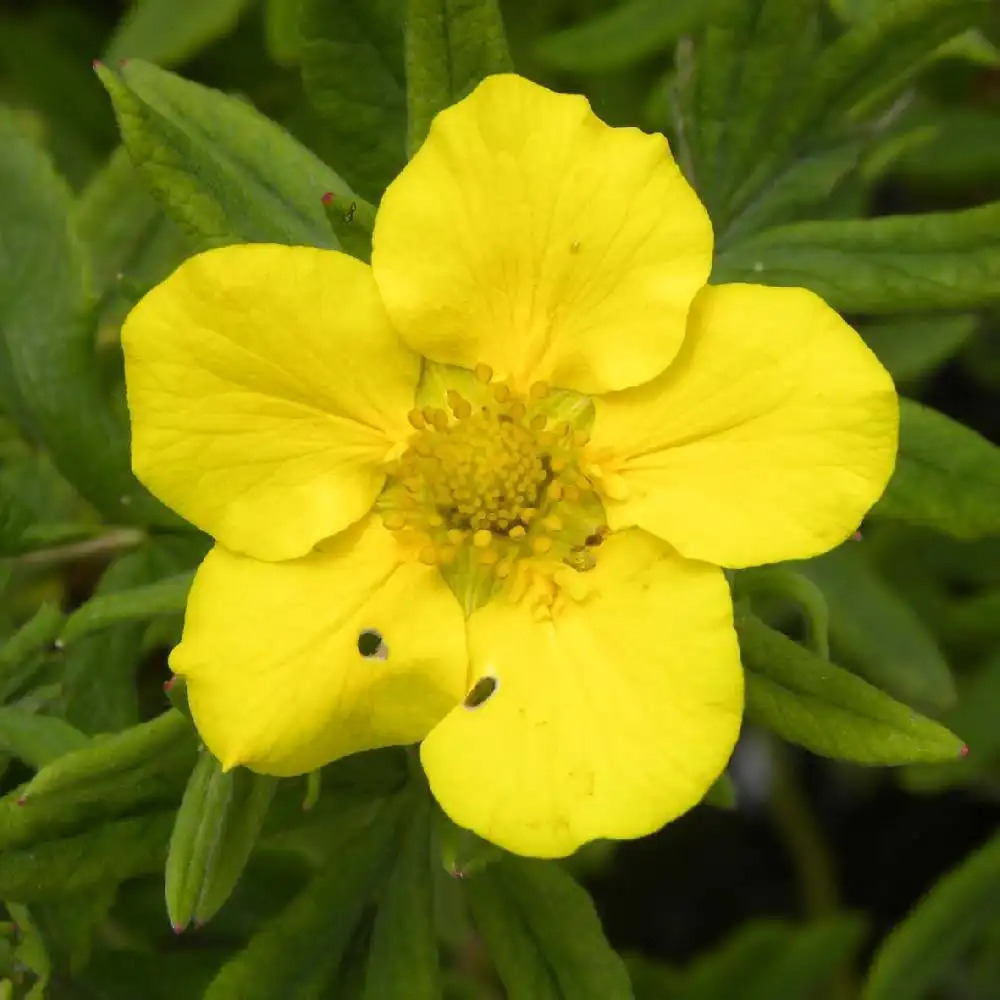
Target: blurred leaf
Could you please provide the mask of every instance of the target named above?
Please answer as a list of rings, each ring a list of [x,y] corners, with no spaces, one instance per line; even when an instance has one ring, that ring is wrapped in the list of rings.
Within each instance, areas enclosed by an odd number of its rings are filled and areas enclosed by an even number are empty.
[[[114,518],[133,517],[173,525],[177,520],[141,489],[130,473],[126,427],[112,418],[101,383],[84,314],[89,305],[84,289],[82,255],[71,227],[71,202],[68,190],[42,152],[20,133],[11,117],[0,108],[0,235],[0,389],[6,410],[28,438],[44,441],[60,471],[88,498]]]
[[[163,865],[173,816],[172,812],[161,812],[98,825],[74,837],[46,841],[25,849],[8,850],[0,854],[0,897],[20,902],[57,898],[157,870]]]
[[[107,46],[104,58],[113,63],[126,59],[141,58],[165,67],[182,62],[210,43],[232,31],[250,0],[133,0],[132,5],[122,18]]]
[[[632,990],[624,964],[607,942],[589,894],[555,863],[506,855],[465,882],[474,921],[484,940],[510,1000],[631,1000]]]
[[[379,812],[373,821],[359,832],[352,828],[327,830],[332,844],[330,864],[310,882],[283,912],[263,926],[251,939],[246,948],[226,963],[204,994],[204,1000],[272,1000],[276,997],[294,997],[298,1000],[317,1000],[324,983],[337,969],[369,898],[385,870],[397,834],[398,810],[394,802]]]
[[[873,514],[890,519],[929,526],[959,538],[971,538],[1000,532],[1000,449],[969,428],[931,409],[909,400],[900,400],[900,443],[895,472],[883,496],[873,509]]]
[[[102,319],[106,322],[120,322],[126,310],[120,308],[110,316],[105,315],[117,296],[126,298],[126,308],[137,300],[136,292],[143,292],[167,275],[191,251],[188,239],[165,214],[150,194],[126,148],[121,145],[81,192],[75,208],[75,221],[87,259],[91,291],[99,300]]]
[[[150,616],[174,613],[178,630],[184,601],[180,594],[185,579],[171,575],[197,561],[204,552],[204,541],[197,535],[171,537],[160,537],[116,559],[101,577],[93,597],[70,616],[66,626],[75,621],[68,634],[64,632],[63,702],[65,718],[86,732],[116,731],[138,722],[139,708],[136,674],[146,650],[144,642]]]
[[[75,978],[88,961],[117,896],[118,883],[112,881],[89,887],[82,892],[61,895],[52,899],[32,903],[32,914],[44,940],[57,972],[65,969]]]
[[[928,995],[950,966],[996,914],[996,901],[1000,892],[1000,837],[994,837],[935,885],[900,924],[889,934],[876,953],[861,994],[861,1000],[920,1000]]]
[[[0,707],[0,751],[8,753],[37,769],[70,752],[86,745],[89,741],[87,736],[59,717],[34,714],[15,707]]]
[[[861,328],[863,337],[897,382],[908,382],[930,373],[960,350],[972,337],[981,326],[981,319],[976,314],[962,313],[925,318],[894,318],[866,324]]]
[[[336,151],[337,167],[363,197],[374,203],[406,161],[406,93],[402,7],[400,0],[304,0],[300,25],[301,36],[300,61],[305,90],[312,105],[323,118],[330,135],[330,148]],[[349,194],[341,185],[328,184],[324,189]]]
[[[710,954],[698,957],[683,975],[670,995],[687,1000],[771,1000],[813,1000],[823,992],[837,972],[856,949],[864,929],[863,921],[855,916],[837,916],[808,925],[794,926],[782,921],[762,919],[746,923]]]
[[[30,782],[0,799],[0,851],[16,849],[71,832],[95,821],[128,813],[152,804],[178,801],[185,780],[195,762],[197,740],[189,722],[181,714],[171,710],[156,719],[111,736],[99,738],[43,767]]]
[[[896,172],[908,180],[916,180],[938,188],[943,185],[964,189],[971,185],[991,184],[995,187],[1000,176],[1000,113],[989,105],[969,107],[958,105],[929,105],[918,119],[930,133],[925,141],[904,151],[896,166]]]
[[[412,811],[405,819],[405,832],[377,910],[368,958],[363,997],[367,1000],[440,1000],[441,988],[438,947],[435,926],[435,904],[431,850],[432,802],[423,788]]]
[[[914,610],[869,565],[852,542],[818,558],[797,564],[798,569],[818,584],[826,598],[830,613],[830,631],[834,654],[872,684],[901,701],[939,714],[954,704],[955,690],[950,671],[934,637]]]
[[[712,282],[748,281],[783,286],[806,286],[819,294],[833,307],[843,312],[880,314],[925,309],[963,309],[1000,301],[1000,201],[965,211],[841,221],[798,222],[761,232],[724,251],[716,260]]]
[[[654,55],[666,52],[673,43],[702,24],[710,12],[710,4],[702,0],[676,0],[666,3],[661,0],[625,0],[612,8],[539,40],[536,47],[538,59],[554,69],[587,73],[615,72]]]
[[[166,863],[166,896],[168,916],[175,931],[183,930],[193,918],[199,926],[210,920],[228,899],[240,877],[258,837],[278,780],[237,767],[224,772],[215,757],[203,750],[191,775],[175,820]]]
[[[728,773],[724,772],[716,780],[706,793],[702,800],[703,804],[726,810],[734,810],[737,805],[737,797],[735,787]]]
[[[293,65],[297,63],[300,55],[301,39],[299,27],[304,0],[265,0],[264,17],[265,40],[269,56],[280,65]]]
[[[783,738],[821,755],[860,763],[885,765],[958,760],[963,748],[962,741],[939,724],[920,715],[854,675],[825,661],[749,614],[740,613],[736,620],[743,664],[746,669],[746,714],[748,721],[767,727]]]
[[[8,700],[40,665],[37,654],[50,648],[63,624],[64,616],[54,604],[46,602],[39,606],[33,617],[12,636],[0,645],[0,702]]]
[[[131,60],[116,73],[99,64],[97,71],[112,99],[124,141],[154,195],[177,222],[207,248],[237,242],[272,242],[329,247],[337,245],[326,223],[320,199],[327,190],[350,194],[343,181],[280,127],[238,99],[181,78],[142,61]]]
[[[433,118],[438,112],[468,95],[482,79],[491,74],[509,72],[513,69],[497,0],[407,0],[405,26],[405,75],[407,83],[407,146],[411,156],[423,143]]]
[[[121,622],[149,618],[157,615],[182,613],[185,607],[187,596],[193,577],[192,573],[183,573],[146,585],[94,596],[69,616],[60,636],[62,643],[68,644],[85,635],[108,628]]]

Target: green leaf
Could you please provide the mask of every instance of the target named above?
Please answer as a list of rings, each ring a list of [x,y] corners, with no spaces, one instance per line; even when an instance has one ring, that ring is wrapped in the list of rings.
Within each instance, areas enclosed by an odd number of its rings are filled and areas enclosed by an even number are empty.
[[[861,1000],[921,1000],[926,997],[964,950],[996,915],[996,902],[1000,889],[1000,837],[994,837],[935,885],[927,895],[887,937],[876,953],[861,994]]]
[[[192,251],[190,240],[164,213],[152,196],[124,145],[119,147],[82,191],[75,207],[75,223],[86,255],[91,292],[97,297],[102,325],[108,327],[108,335],[117,341],[126,310],[137,301],[139,295],[167,276]]]
[[[268,52],[272,60],[280,65],[295,65],[299,60],[301,40],[299,26],[304,0],[265,0],[264,17],[265,40]]]
[[[93,597],[69,616],[60,636],[62,643],[68,644],[81,637],[125,621],[141,620],[164,614],[178,614],[183,612],[193,577],[193,573],[182,573],[148,585],[121,590]]]
[[[737,798],[735,787],[732,780],[728,774],[724,772],[716,780],[706,793],[702,800],[702,804],[725,810],[732,810],[736,808]]]
[[[0,854],[0,895],[5,899],[28,903],[44,899],[54,899],[93,888],[109,881],[118,882],[130,877],[157,872],[164,863],[173,816],[169,811],[98,825],[78,836],[47,841],[22,850],[9,850]]]
[[[71,194],[44,154],[19,131],[12,116],[0,109],[0,240],[0,394],[4,408],[27,438],[44,442],[59,470],[81,493],[116,521],[125,518],[175,525],[178,520],[144,492],[130,473],[126,423],[113,417],[106,398],[85,313],[90,304],[84,288],[82,254],[71,226]]]
[[[195,762],[197,740],[188,720],[177,711],[169,711],[156,719],[117,734],[96,739],[81,748],[64,755],[41,769],[30,782],[0,800],[0,851],[23,847],[74,831],[94,821],[132,812],[148,804],[178,801],[185,780]]]
[[[53,604],[46,602],[40,606],[32,617],[12,636],[0,645],[0,701],[5,701],[24,684],[33,672],[40,666],[38,654],[53,645],[64,621],[64,614]]]
[[[854,675],[818,657],[746,612],[737,614],[736,624],[746,676],[746,719],[770,729],[783,738],[821,755],[866,764],[893,765],[902,763],[957,761],[964,748],[961,740],[938,723],[924,717]]]
[[[873,515],[931,527],[959,538],[974,538],[1000,532],[1000,448],[969,428],[931,409],[909,400],[900,400],[900,443],[895,471],[884,495],[873,509]]]
[[[86,732],[118,731],[139,721],[139,703],[136,679],[139,665],[149,650],[146,640],[151,615],[156,614],[161,624],[170,626],[172,634],[160,643],[172,646],[179,636],[183,600],[178,591],[184,587],[184,577],[171,577],[178,569],[194,564],[204,552],[205,544],[200,536],[188,534],[158,538],[115,560],[101,577],[93,597],[70,616],[68,623],[76,621],[68,633],[63,632],[63,713],[68,720]],[[152,595],[144,590],[147,583],[153,590]]]
[[[169,214],[205,248],[239,242],[269,242],[331,247],[337,246],[326,222],[320,199],[325,192],[351,193],[342,180],[287,132],[239,99],[181,78],[142,61],[131,60],[116,73],[99,64],[97,73],[110,94],[125,144],[151,190]]]
[[[375,203],[391,179],[400,171],[406,160],[406,92],[403,29],[400,0],[304,0],[300,26],[301,37],[300,60],[304,87],[311,104],[323,118],[338,167],[362,196]],[[328,184],[324,189],[349,194],[344,188]]]
[[[15,707],[0,707],[0,750],[23,761],[32,767],[37,769],[66,754],[85,746],[89,741],[87,736],[62,719],[54,716],[34,714]]]
[[[861,331],[865,340],[897,382],[911,382],[930,373],[958,352],[975,334],[981,326],[980,316],[969,313],[926,318],[910,317],[888,319],[863,325]]]
[[[513,69],[497,0],[406,0],[405,62],[408,113],[407,146],[411,156],[425,139],[433,117],[446,107],[467,96],[482,79],[491,74],[509,72]]]
[[[660,0],[627,0],[610,9],[543,38],[536,44],[536,54],[540,61],[555,69],[574,72],[593,73],[612,72],[624,69],[640,61],[664,52],[676,41],[702,24],[710,13],[710,5],[702,0],[674,0],[668,4]]]
[[[276,787],[276,779],[238,767],[225,772],[211,754],[203,750],[191,775],[175,820],[166,865],[165,888],[168,915],[175,932],[182,930],[194,919],[199,926],[211,919],[228,899],[245,867],[258,836]]]
[[[231,32],[251,0],[136,0],[117,26],[106,50],[105,59],[111,63],[130,58],[142,58],[166,67],[185,60],[207,45]]]
[[[324,982],[337,970],[368,901],[385,870],[398,830],[398,803],[390,803],[362,830],[351,828],[326,830],[331,843],[331,861],[286,908],[253,936],[246,948],[225,964],[204,994],[204,1000],[272,1000],[276,997],[294,997],[298,1000],[317,1000]]]
[[[587,892],[556,864],[507,855],[465,882],[474,920],[483,937],[510,1000],[632,1000],[631,986],[624,964],[605,939],[597,914]]]
[[[938,714],[955,704],[955,689],[951,673],[933,635],[908,603],[870,567],[856,546],[851,543],[818,558],[797,564],[797,568],[819,586],[825,596],[830,613],[830,633],[835,656],[875,686],[904,702]]]
[[[806,286],[821,295],[830,305],[843,312],[880,314],[925,309],[964,309],[1000,301],[1000,201],[961,212],[890,216],[867,220],[802,222],[766,230],[726,250],[716,259],[712,282],[746,281],[781,286]]]
[[[364,1000],[440,1000],[441,990],[438,948],[435,925],[435,902],[431,851],[432,801],[422,788],[413,812],[405,818],[406,831],[381,898],[373,929],[365,979]]]
[[[375,207],[362,199],[339,196],[329,192],[322,199],[327,218],[343,250],[366,263],[370,263],[375,216]]]
[[[686,129],[692,150],[695,184],[706,203],[716,227],[724,231],[734,209],[748,200],[747,194],[737,194],[737,186],[759,187],[765,177],[772,175],[779,156],[786,159],[796,133],[782,137],[781,129],[788,119],[788,78],[810,78],[819,37],[816,2],[809,0],[714,0],[697,51]]]

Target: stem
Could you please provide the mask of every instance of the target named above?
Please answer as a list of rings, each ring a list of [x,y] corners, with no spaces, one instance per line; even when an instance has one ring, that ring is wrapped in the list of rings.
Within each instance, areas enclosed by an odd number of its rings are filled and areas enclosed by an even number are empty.
[[[137,528],[123,528],[110,531],[98,537],[77,542],[40,549],[18,556],[13,561],[17,567],[31,567],[48,566],[80,561],[97,556],[119,552],[136,547],[146,540],[146,532]]]

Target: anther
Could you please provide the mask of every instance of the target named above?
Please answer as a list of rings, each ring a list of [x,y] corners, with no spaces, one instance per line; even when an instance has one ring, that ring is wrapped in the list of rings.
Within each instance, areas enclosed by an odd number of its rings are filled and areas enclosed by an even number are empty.
[[[479,363],[472,369],[477,380],[484,384],[488,384],[493,379],[493,369],[488,365],[484,363]]]
[[[511,527],[508,533],[509,538],[516,540],[523,539],[526,535],[526,529],[521,523]]]
[[[503,403],[510,399],[511,395],[511,389],[505,384],[502,383],[495,386],[493,392],[494,399],[499,403]]]
[[[493,535],[489,530],[483,529],[479,529],[473,534],[472,541],[475,547],[483,549],[487,548],[491,543],[493,539]]]
[[[447,397],[449,405],[456,418],[461,419],[466,419],[472,414],[472,406],[466,399],[453,389],[447,390]]]
[[[404,527],[406,523],[406,518],[401,512],[395,511],[390,511],[383,515],[383,523],[386,528],[390,530],[398,530]]]
[[[411,409],[407,415],[409,423],[416,429],[419,430],[423,429],[427,426],[427,422],[422,412],[418,409]]]
[[[543,431],[547,425],[548,419],[544,414],[536,414],[530,419],[529,424],[530,429],[535,432]]]
[[[429,566],[435,566],[438,562],[438,558],[437,551],[432,544],[423,548],[420,552],[419,558],[422,563]]]
[[[528,394],[530,401],[536,403],[542,400],[549,394],[550,388],[549,384],[544,381],[539,381],[530,386]]]
[[[542,523],[546,529],[552,532],[557,532],[563,529],[563,521],[558,515],[550,514],[543,519]]]
[[[552,547],[553,543],[552,539],[544,535],[533,538],[531,545],[532,551],[537,555],[542,555],[549,551]]]

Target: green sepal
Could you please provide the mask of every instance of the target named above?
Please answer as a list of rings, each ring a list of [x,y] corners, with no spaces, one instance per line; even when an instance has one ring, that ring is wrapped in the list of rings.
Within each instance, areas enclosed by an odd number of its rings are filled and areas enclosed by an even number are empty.
[[[193,919],[199,926],[211,919],[228,898],[240,877],[256,841],[275,790],[277,779],[257,774],[239,767],[224,771],[218,761],[207,751],[202,751],[189,780],[173,827],[165,872],[165,892],[168,915],[174,931],[180,933]]]
[[[479,837],[471,831],[457,825],[439,809],[435,812],[436,841],[440,862],[446,873],[455,878],[466,878],[474,875],[503,856],[503,849]]]
[[[746,669],[746,716],[749,721],[766,727],[783,738],[824,756],[875,765],[958,761],[965,751],[963,741],[938,723],[923,716],[849,672],[829,663],[765,624],[747,611],[737,610],[736,623],[743,664]]]
[[[480,81],[490,74],[510,72],[513,68],[501,15],[497,0],[406,0],[405,59],[407,87],[407,147],[411,157],[425,140],[432,120],[438,112],[468,95]]]
[[[371,204],[355,196],[338,195],[332,191],[323,195],[322,202],[329,223],[343,251],[367,263],[371,262],[372,240],[376,210]]]

